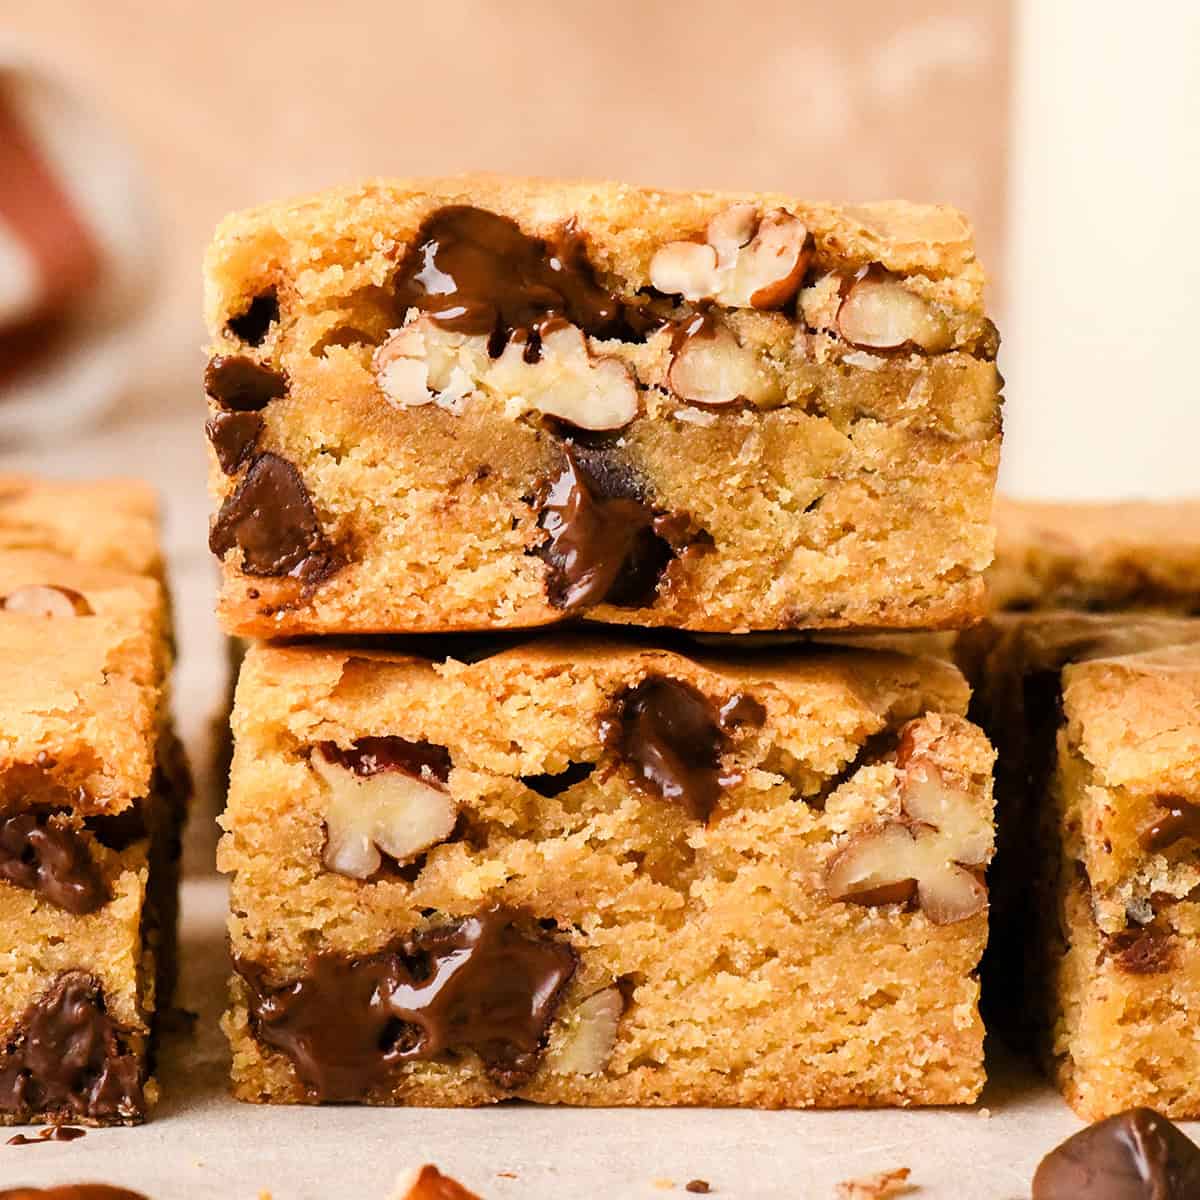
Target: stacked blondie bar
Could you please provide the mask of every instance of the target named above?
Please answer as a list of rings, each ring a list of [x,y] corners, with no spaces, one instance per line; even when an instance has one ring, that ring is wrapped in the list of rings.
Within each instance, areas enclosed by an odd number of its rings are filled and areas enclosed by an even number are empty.
[[[157,1093],[152,1073],[157,1018],[170,1001],[173,983],[179,834],[186,809],[188,778],[168,714],[167,678],[172,651],[154,497],[137,483],[59,484],[0,478],[0,640],[9,669],[0,684],[0,1077],[0,1124],[69,1120],[97,1124],[137,1122]]]
[[[235,1095],[251,1101],[477,1104],[513,1097],[578,1104],[880,1105],[965,1103],[984,1082],[976,971],[988,931],[984,871],[993,851],[990,743],[966,718],[968,685],[951,664],[915,655],[799,645],[764,651],[750,632],[958,628],[982,614],[1000,428],[996,343],[966,222],[948,208],[884,205],[835,208],[776,195],[721,195],[474,178],[370,185],[229,218],[207,259],[213,551],[222,562],[221,616],[230,633],[251,638],[233,713],[236,747],[219,865],[232,874],[230,1036]]]

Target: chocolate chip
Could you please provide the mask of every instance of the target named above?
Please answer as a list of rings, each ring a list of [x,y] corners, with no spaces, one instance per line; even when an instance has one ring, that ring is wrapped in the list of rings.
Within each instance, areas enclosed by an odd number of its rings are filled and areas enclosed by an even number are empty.
[[[16,589],[2,598],[0,605],[6,611],[44,617],[68,617],[93,615],[93,611],[85,596],[73,589],[51,585],[27,585]]]
[[[206,433],[214,449],[221,470],[227,475],[233,475],[254,450],[264,425],[264,419],[259,412],[221,411],[207,421],[205,427]]]
[[[1098,1122],[1070,1137],[1042,1160],[1033,1179],[1032,1200],[1174,1200],[1193,1200],[1200,1195],[1200,1149],[1169,1120],[1148,1108],[1136,1108]]]
[[[1171,936],[1161,930],[1150,928],[1123,931],[1106,939],[1106,949],[1118,968],[1127,974],[1144,975],[1165,973],[1171,969],[1174,956],[1174,944]]]
[[[81,972],[70,972],[60,976],[50,989],[24,1012],[0,1054],[0,1112],[25,1120],[35,1113],[103,1121],[141,1119],[145,1112],[142,1066],[137,1056],[127,1046],[125,1034],[107,1014],[99,981]]]
[[[1200,839],[1200,805],[1189,802],[1179,797],[1157,797],[1156,803],[1162,811],[1141,835],[1141,842],[1144,848],[1151,852],[1161,852],[1184,838]]]
[[[331,742],[322,743],[320,749],[327,759],[360,776],[365,777],[389,771],[399,771],[418,778],[432,778],[443,784],[447,782],[452,764],[450,754],[445,747],[424,741],[415,742],[396,736],[365,737],[355,741],[349,749],[343,749]]]
[[[288,385],[285,375],[246,356],[215,356],[208,364],[205,374],[205,388],[207,395],[227,410],[242,412],[260,411],[269,403],[286,395]]]
[[[718,762],[724,743],[717,710],[711,701],[686,682],[653,675],[618,699],[614,712],[601,722],[601,739],[632,765],[637,782],[661,799],[681,803],[690,816],[700,821],[707,821],[722,792]]]
[[[577,957],[570,945],[544,936],[530,936],[517,929],[513,912],[494,909],[411,935],[389,950],[355,959],[329,954],[312,956],[305,975],[283,988],[268,988],[261,969],[243,960],[235,966],[249,989],[254,1026],[260,1039],[288,1055],[308,1093],[316,1100],[359,1100],[385,1084],[397,1067],[406,1062],[440,1060],[466,1050],[477,1053],[493,1083],[508,1091],[519,1087],[533,1075],[564,990],[576,969]]]
[[[471,206],[449,206],[432,213],[417,233],[394,278],[396,312],[400,318],[414,307],[444,328],[469,335],[486,335],[492,355],[497,357],[516,332],[523,332],[528,352],[536,353],[535,329],[550,318],[563,318],[593,336],[638,341],[655,322],[642,314],[640,305],[625,303],[598,282],[581,239],[568,228],[551,239],[530,237],[513,220]]]
[[[571,762],[563,772],[555,774],[544,774],[522,777],[520,782],[543,797],[552,798],[561,794],[590,776],[596,764],[587,762]]]
[[[536,553],[550,568],[547,584],[549,603],[569,614],[602,602],[628,607],[652,605],[666,567],[689,541],[686,531],[690,521],[679,514],[657,514],[649,505],[629,494],[632,489],[610,464],[602,475],[592,464],[605,461],[600,455],[589,458],[577,445],[565,444],[563,467],[544,485],[538,521],[549,537]]]
[[[0,820],[0,879],[35,893],[74,915],[86,915],[102,907],[108,899],[107,890],[84,837],[68,825],[52,821],[48,814],[27,811]]]
[[[242,572],[260,576],[292,575],[312,584],[336,569],[337,559],[323,533],[307,489],[294,465],[273,453],[264,453],[255,458],[235,491],[225,499],[210,531],[209,546],[219,559],[236,547],[243,551]]]
[[[271,324],[279,321],[280,313],[277,295],[273,289],[255,297],[245,311],[227,321],[226,328],[236,337],[252,346],[258,347],[265,339]]]
[[[706,1180],[700,1179],[692,1179],[685,1186],[685,1190],[690,1193],[699,1194],[709,1194],[712,1190],[710,1185]]]

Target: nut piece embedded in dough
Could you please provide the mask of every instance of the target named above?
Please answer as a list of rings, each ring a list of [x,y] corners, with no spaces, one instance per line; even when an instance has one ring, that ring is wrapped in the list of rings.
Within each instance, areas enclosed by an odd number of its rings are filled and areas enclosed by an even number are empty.
[[[811,257],[811,240],[804,222],[780,208],[760,216],[752,204],[733,205],[709,221],[705,243],[682,241],[666,244],[655,253],[650,265],[651,284],[659,291],[694,301],[712,299],[731,307],[773,309],[782,307],[796,294]]]
[[[92,615],[93,611],[85,597],[75,590],[56,586],[31,584],[20,587],[4,596],[0,603],[4,611],[44,617],[68,617]]]
[[[617,986],[611,986],[585,999],[567,1018],[567,1027],[562,1041],[548,1061],[548,1067],[553,1073],[587,1075],[599,1073],[605,1068],[611,1055],[624,1005],[624,1000]]]
[[[397,1181],[394,1200],[481,1200],[478,1196],[451,1178],[443,1174],[433,1165],[427,1164],[408,1172]]]
[[[971,868],[983,867],[991,853],[993,838],[989,824],[975,810],[968,795],[946,783],[937,766],[926,758],[914,758],[903,768],[901,787],[903,818],[856,834],[829,860],[825,888],[832,899],[870,906],[906,902],[914,897],[932,924],[945,925],[965,920],[986,908],[987,889]]]
[[[486,384],[523,411],[534,410],[590,432],[621,429],[637,416],[639,405],[638,392],[631,370],[615,357],[592,354],[581,330],[572,324],[555,322],[542,332],[537,361],[526,362],[526,342],[514,337],[487,373]]]
[[[869,273],[852,285],[838,311],[838,329],[845,340],[860,348],[883,350],[912,346],[929,353],[937,353],[949,349],[953,343],[953,335],[946,320],[931,303],[906,288],[899,280]]]
[[[434,404],[455,413],[459,412],[488,363],[486,337],[460,334],[443,329],[427,317],[421,317],[390,334],[374,352],[372,366],[378,386],[385,397],[394,407],[404,409]]]
[[[451,835],[457,819],[457,809],[449,793],[441,786],[402,771],[386,771],[364,777],[325,758],[318,749],[310,758],[310,766],[329,788],[326,816],[327,841],[322,859],[330,870],[353,878],[366,879],[380,869],[384,852],[401,865]]]
[[[674,354],[667,375],[667,384],[674,395],[688,402],[710,406],[722,406],[743,398],[756,406],[767,404],[780,396],[777,382],[756,354],[742,346],[732,331],[720,325],[710,334],[700,334],[688,337]]]

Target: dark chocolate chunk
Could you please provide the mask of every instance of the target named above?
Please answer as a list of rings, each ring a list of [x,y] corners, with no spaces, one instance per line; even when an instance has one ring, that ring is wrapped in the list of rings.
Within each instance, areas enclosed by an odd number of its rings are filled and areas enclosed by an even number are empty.
[[[79,1183],[62,1185],[48,1188],[20,1187],[0,1190],[0,1200],[150,1200],[144,1194],[119,1187],[96,1183]]]
[[[275,454],[265,453],[255,458],[234,492],[226,498],[210,530],[209,546],[219,559],[236,547],[243,551],[242,572],[262,576],[293,576],[312,584],[336,570],[337,559],[320,526],[312,501],[301,477],[292,464]]]
[[[288,385],[285,375],[246,356],[215,356],[208,364],[205,374],[205,390],[210,397],[227,410],[243,412],[259,411],[272,401],[286,395]]]
[[[320,749],[327,759],[363,777],[390,771],[399,771],[420,779],[433,779],[442,784],[447,782],[452,764],[450,754],[445,747],[423,741],[413,742],[398,736],[364,737],[355,741],[349,749],[343,749],[331,742],[322,743]]]
[[[75,915],[85,915],[102,907],[108,899],[107,891],[85,837],[68,825],[54,822],[48,813],[25,811],[0,820],[0,879],[38,894],[57,906]]]
[[[1164,931],[1152,928],[1132,929],[1109,937],[1106,941],[1106,947],[1118,968],[1126,973],[1138,975],[1160,974],[1171,970],[1174,957],[1174,945],[1172,937]]]
[[[1200,839],[1200,806],[1178,797],[1158,797],[1156,801],[1162,812],[1141,835],[1141,841],[1144,848],[1151,852],[1159,852],[1168,848],[1184,838]]]
[[[596,764],[588,762],[572,762],[560,773],[522,777],[522,783],[538,794],[548,798],[552,798],[561,794],[590,776]]]
[[[498,355],[513,335],[521,330],[527,343],[526,353],[537,353],[536,329],[549,319],[562,318],[596,337],[640,340],[652,322],[634,305],[626,304],[598,282],[581,239],[568,229],[549,240],[526,235],[512,219],[470,206],[449,206],[433,212],[418,231],[394,278],[396,312],[401,319],[413,307],[446,329],[470,335],[487,335],[492,356]]]
[[[602,475],[592,464],[606,461],[602,456],[588,455],[578,446],[565,444],[563,468],[544,487],[538,523],[548,534],[547,540],[535,553],[549,565],[548,594],[551,604],[569,614],[601,601],[631,608],[652,604],[667,564],[691,541],[687,533],[688,519],[679,514],[659,514],[636,495],[612,468]]]
[[[535,1071],[548,1029],[577,964],[576,952],[566,943],[520,932],[510,911],[495,909],[408,936],[388,951],[352,959],[334,955],[313,955],[304,976],[283,988],[269,988],[256,965],[239,961],[236,968],[248,986],[255,1029],[261,1041],[286,1053],[313,1099],[328,1101],[361,1099],[386,1082],[392,1071],[404,1062],[433,1060],[455,1051],[472,1050],[481,1058],[490,1080],[508,1091],[520,1087]]]
[[[145,1114],[142,1062],[128,1047],[125,1034],[107,1014],[99,981],[81,972],[69,972],[59,977],[52,987],[25,1011],[0,1054],[0,1112],[24,1119],[36,1113],[101,1121],[140,1120]]]
[[[245,311],[227,321],[226,328],[236,337],[252,346],[258,347],[265,339],[271,324],[279,320],[280,312],[277,295],[273,289],[255,297]]]
[[[68,617],[93,615],[93,611],[85,596],[73,589],[52,585],[31,584],[20,587],[4,596],[0,604],[6,611],[46,617]]]
[[[1073,1135],[1044,1158],[1033,1177],[1032,1200],[1159,1200],[1196,1200],[1200,1195],[1200,1149],[1169,1120],[1148,1108],[1136,1108],[1098,1122]]]
[[[220,411],[207,421],[205,427],[206,433],[214,449],[221,470],[227,475],[234,474],[255,449],[264,425],[264,420],[260,412],[230,411]]]
[[[637,782],[662,799],[680,803],[695,820],[707,821],[722,791],[719,764],[724,739],[715,705],[689,684],[665,677],[651,676],[620,698],[613,714],[602,722],[601,739],[632,765]]]

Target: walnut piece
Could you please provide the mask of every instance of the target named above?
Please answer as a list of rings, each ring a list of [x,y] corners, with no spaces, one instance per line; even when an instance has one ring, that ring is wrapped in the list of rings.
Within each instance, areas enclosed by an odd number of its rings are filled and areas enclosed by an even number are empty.
[[[20,587],[4,596],[0,604],[4,611],[44,617],[68,617],[92,615],[93,610],[85,597],[72,589],[49,585],[30,584]]]
[[[719,214],[708,223],[705,242],[683,241],[668,243],[656,252],[650,264],[650,281],[658,291],[693,301],[711,299],[730,307],[774,309],[784,306],[796,294],[811,257],[812,242],[804,222],[781,208],[760,215],[753,204],[737,204]]]
[[[835,1194],[836,1200],[888,1200],[888,1198],[902,1195],[912,1190],[907,1182],[911,1173],[909,1168],[902,1167],[868,1176],[842,1181],[837,1185]]]
[[[853,283],[838,309],[837,324],[842,337],[853,345],[865,349],[884,350],[912,346],[928,353],[937,353],[949,349],[953,343],[953,334],[942,314],[929,302],[908,289],[898,279],[869,273]]]
[[[529,361],[527,340],[518,336],[510,340],[496,361],[487,352],[487,338],[445,331],[428,317],[422,317],[391,333],[374,354],[373,367],[379,390],[394,407],[404,409],[433,404],[459,414],[471,393],[484,387],[499,395],[516,413],[534,411],[557,418],[584,430],[601,431],[620,429],[633,420],[640,408],[636,383],[630,369],[616,357],[592,354],[582,330],[565,322],[551,322],[542,332],[536,357]]]
[[[987,907],[987,890],[974,871],[985,865],[992,850],[993,834],[990,823],[976,812],[968,795],[948,785],[938,767],[926,757],[914,757],[901,767],[901,818],[853,835],[829,861],[825,888],[832,899],[870,906],[907,902],[913,899],[934,925],[946,925],[967,919]]]
[[[667,384],[674,395],[687,402],[709,406],[722,406],[743,398],[754,405],[767,405],[778,399],[780,394],[778,383],[756,354],[742,346],[732,331],[723,325],[709,333],[687,337],[673,355],[667,374]]]
[[[381,868],[383,852],[402,864],[450,836],[457,819],[457,809],[447,790],[436,781],[418,778],[404,771],[392,770],[364,776],[325,758],[319,750],[311,755],[310,766],[327,787],[328,797],[325,819],[327,838],[322,860],[330,870],[357,879],[367,879]]]
[[[443,1174],[433,1165],[427,1164],[405,1173],[397,1182],[393,1200],[481,1200],[478,1196],[451,1178]]]
[[[601,1072],[608,1063],[615,1041],[619,1022],[624,1009],[624,1000],[617,986],[611,986],[585,999],[567,1017],[563,1039],[552,1055],[548,1056],[548,1067],[553,1073],[590,1075]]]

